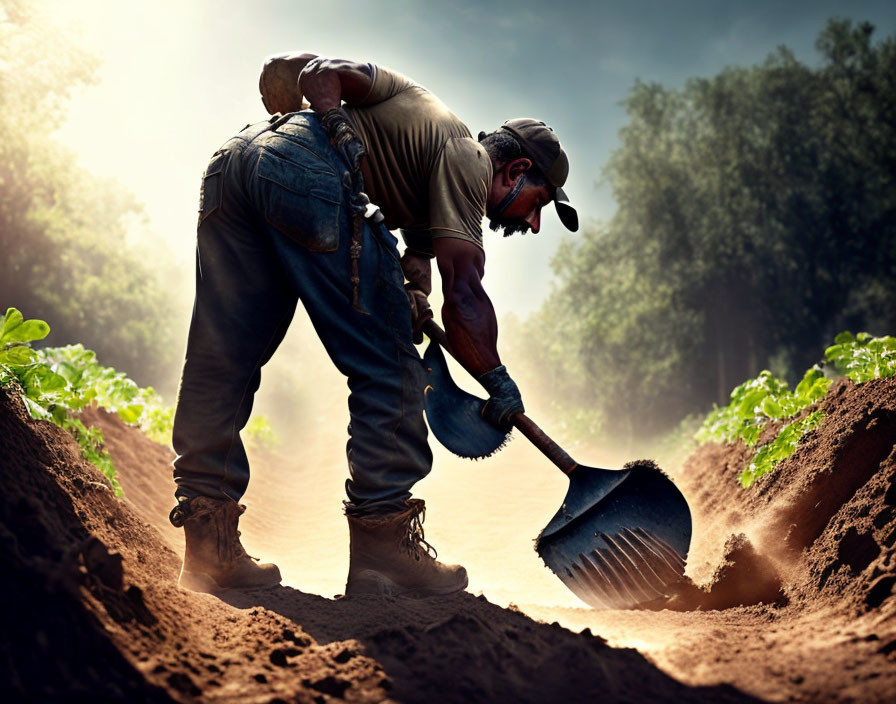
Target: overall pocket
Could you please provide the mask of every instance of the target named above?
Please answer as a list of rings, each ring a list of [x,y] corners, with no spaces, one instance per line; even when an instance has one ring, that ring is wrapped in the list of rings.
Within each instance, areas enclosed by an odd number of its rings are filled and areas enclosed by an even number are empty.
[[[257,166],[266,221],[286,236],[313,252],[328,252],[336,250],[339,244],[341,198],[343,191],[341,182],[334,171],[325,162],[308,150],[298,145],[285,144],[283,149],[298,149],[303,152],[296,161],[267,146],[261,150]]]
[[[220,207],[223,195],[224,171],[228,154],[228,150],[219,150],[212,157],[204,173],[200,189],[198,225],[202,223],[209,215]]]

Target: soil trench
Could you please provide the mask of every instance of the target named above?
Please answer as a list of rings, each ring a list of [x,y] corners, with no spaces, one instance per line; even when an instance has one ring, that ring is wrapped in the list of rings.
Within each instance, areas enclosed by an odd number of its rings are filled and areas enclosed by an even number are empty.
[[[337,599],[347,563],[347,534],[337,508],[341,487],[328,488],[333,500],[306,502],[313,473],[296,477],[295,459],[256,453],[252,460],[266,469],[254,476],[241,529],[250,553],[279,562],[286,578],[281,588],[255,592],[233,592],[221,599],[176,588],[183,537],[166,519],[172,505],[171,452],[100,409],[87,409],[84,421],[102,428],[127,498],[116,500],[99,472],[79,458],[76,443],[56,426],[30,419],[18,399],[0,389],[0,433],[6,490],[0,509],[0,544],[5,566],[3,588],[14,604],[2,645],[0,670],[20,700],[50,701],[86,695],[105,700],[279,702],[284,701],[700,701],[886,702],[896,690],[896,380],[879,380],[859,386],[839,381],[820,404],[827,417],[791,458],[747,492],[735,482],[746,452],[742,446],[705,445],[672,475],[691,505],[695,528],[685,581],[661,611],[596,611],[580,606],[547,571],[533,572],[531,550],[521,562],[487,569],[499,530],[518,533],[533,520],[502,526],[488,524],[489,515],[469,514],[464,526],[433,525],[446,542],[446,559],[476,566],[470,592],[443,600]],[[429,482],[434,504],[451,516],[453,500],[469,509],[473,495],[440,493],[438,482]],[[532,459],[513,445],[509,453],[518,470]]]

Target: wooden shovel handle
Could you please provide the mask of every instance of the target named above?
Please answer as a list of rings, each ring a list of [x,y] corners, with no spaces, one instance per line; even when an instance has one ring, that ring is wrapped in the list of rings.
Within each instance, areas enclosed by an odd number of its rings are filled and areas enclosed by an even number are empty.
[[[523,413],[517,413],[511,417],[511,422],[524,436],[562,471],[566,474],[570,474],[577,466],[575,460],[554,441],[533,421]],[[422,328],[431,340],[439,344],[456,359],[449,345],[446,333],[434,320],[430,319]]]

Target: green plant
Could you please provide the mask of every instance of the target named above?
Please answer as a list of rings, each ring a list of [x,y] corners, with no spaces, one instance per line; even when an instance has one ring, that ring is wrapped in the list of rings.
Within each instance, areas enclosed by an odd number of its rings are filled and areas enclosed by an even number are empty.
[[[831,383],[817,366],[813,366],[805,374],[792,393],[786,381],[776,377],[768,370],[761,372],[757,378],[746,381],[731,392],[729,405],[711,411],[695,438],[701,443],[713,440],[731,443],[741,438],[750,448],[755,445],[763,429],[769,420],[783,420],[793,417],[805,408],[819,400],[825,395]]]
[[[156,442],[170,445],[175,408],[167,405],[152,387],[141,388],[123,373],[100,364],[95,353],[79,344],[35,350],[29,344],[45,338],[50,330],[49,324],[40,320],[25,320],[18,309],[8,308],[0,330],[0,385],[15,384],[21,389],[24,402],[33,417],[51,421],[69,431],[79,443],[83,455],[106,475],[117,493],[121,494],[112,460],[103,447],[104,440],[100,428],[87,428],[78,417],[80,411],[92,403],[118,415],[124,422],[138,426],[143,433]],[[244,432],[248,442],[267,448],[276,446],[278,439],[268,420],[263,415],[251,418]]]
[[[746,489],[794,452],[804,436],[819,426],[825,414],[818,409],[801,418],[797,418],[803,411],[824,397],[832,383],[818,366],[813,366],[805,374],[792,393],[787,382],[764,370],[757,378],[746,381],[731,392],[729,405],[711,411],[695,436],[698,442],[716,441],[732,443],[740,439],[749,447],[754,447],[767,423],[773,420],[786,421],[773,439],[758,448],[747,466],[737,478]],[[867,333],[841,332],[824,354],[824,364],[859,384],[875,378],[896,377],[896,337],[874,337]]]
[[[141,388],[132,379],[110,367],[100,365],[94,352],[78,344],[63,347],[43,349],[38,354],[40,360],[66,379],[74,410],[79,410],[89,403],[93,402],[109,411],[116,413],[126,423],[138,425],[145,434],[155,441],[165,444],[170,443],[174,409],[164,405],[163,400],[152,387]]]
[[[804,436],[817,427],[825,415],[822,411],[814,411],[805,417],[784,425],[773,440],[759,448],[746,468],[739,474],[738,479],[744,488],[748,488],[760,477],[772,471],[777,464],[791,455],[796,449]]]
[[[896,377],[896,336],[875,337],[865,332],[858,333],[855,337],[848,331],[843,331],[835,339],[834,344],[826,349],[824,357],[825,362],[831,365],[840,373],[848,377],[857,383],[862,383],[871,379]]]
[[[103,437],[99,428],[87,428],[74,414],[95,397],[93,389],[86,389],[84,394],[72,388],[66,376],[57,372],[30,347],[30,343],[45,338],[50,330],[49,324],[40,320],[24,320],[21,312],[14,308],[9,308],[5,314],[0,332],[0,385],[16,384],[21,390],[23,399],[32,417],[50,421],[69,431],[79,444],[83,456],[104,473],[117,495],[122,493],[111,458],[103,447]]]
[[[268,419],[263,414],[250,419],[244,430],[247,440],[251,443],[259,447],[270,449],[274,447],[278,444],[279,440]]]

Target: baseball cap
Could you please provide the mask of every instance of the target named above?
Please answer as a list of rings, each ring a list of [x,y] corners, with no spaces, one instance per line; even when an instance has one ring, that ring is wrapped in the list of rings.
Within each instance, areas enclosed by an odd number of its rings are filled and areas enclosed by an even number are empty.
[[[552,128],[542,121],[531,118],[517,118],[505,122],[499,129],[506,131],[516,138],[526,156],[530,158],[543,174],[550,185],[555,189],[554,202],[560,220],[567,229],[574,232],[578,230],[578,217],[575,208],[570,204],[569,199],[562,187],[566,182],[569,171],[569,163],[568,158]]]

